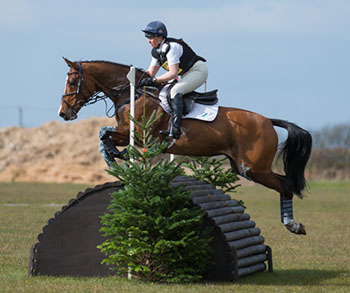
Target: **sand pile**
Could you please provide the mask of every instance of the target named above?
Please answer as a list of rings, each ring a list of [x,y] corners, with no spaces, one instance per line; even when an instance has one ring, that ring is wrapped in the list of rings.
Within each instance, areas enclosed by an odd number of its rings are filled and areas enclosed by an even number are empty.
[[[56,182],[67,182],[97,184],[116,180],[116,178],[105,173],[106,165],[99,151],[99,140],[98,135],[99,131],[102,126],[111,126],[115,125],[115,120],[107,118],[91,118],[73,123],[69,122],[50,122],[36,128],[5,127],[0,129],[0,181],[15,181]]]
[[[105,170],[107,167],[99,151],[99,140],[98,135],[99,131],[102,126],[115,126],[115,120],[108,118],[91,118],[74,122],[50,122],[36,128],[5,127],[0,129],[0,181],[64,182],[83,183],[87,183],[93,185],[116,180],[116,178],[107,174]],[[349,168],[331,167],[333,168],[320,168],[314,165],[316,160],[311,158],[309,166],[306,171],[306,177],[308,180],[315,179],[332,179],[349,180],[350,176]],[[243,182],[247,183],[245,179]]]

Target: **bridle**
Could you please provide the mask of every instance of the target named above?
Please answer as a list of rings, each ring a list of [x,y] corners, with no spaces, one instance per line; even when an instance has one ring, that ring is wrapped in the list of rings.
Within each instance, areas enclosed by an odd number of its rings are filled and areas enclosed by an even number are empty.
[[[92,104],[93,104],[100,100],[104,100],[108,97],[106,95],[102,96],[97,96],[102,92],[100,91],[96,91],[92,94],[90,94],[90,92],[88,88],[84,85],[86,90],[89,94],[89,98],[85,101],[84,99],[79,99],[76,104],[77,105],[73,106],[69,105],[67,101],[64,98],[68,96],[78,95],[81,94],[84,77],[83,79],[83,68],[81,62],[77,62],[78,66],[78,70],[76,71],[68,72],[67,74],[68,78],[69,76],[74,74],[78,74],[78,85],[76,91],[62,95],[61,100],[65,103],[68,108],[70,108],[74,115],[77,115],[77,111],[78,112],[75,108],[81,104],[84,104],[81,106],[86,106]]]
[[[68,77],[74,74],[78,74],[78,85],[76,91],[62,95],[61,99],[65,104],[69,108],[70,108],[73,114],[77,116],[78,110],[77,112],[76,107],[83,103],[82,107],[83,106],[87,106],[95,103],[101,100],[105,101],[106,111],[106,116],[110,118],[116,116],[117,120],[119,120],[118,114],[118,110],[125,105],[130,103],[130,99],[127,99],[116,107],[113,115],[109,115],[109,113],[114,106],[113,104],[108,110],[107,107],[108,107],[106,99],[111,97],[103,93],[103,96],[98,95],[103,91],[96,91],[90,95],[89,90],[83,82],[83,67],[81,62],[77,62],[78,66],[78,70],[66,73]],[[84,99],[79,99],[75,106],[71,106],[64,98],[70,96],[82,94],[81,92],[83,85],[89,94],[89,98],[85,101]],[[128,83],[114,87],[112,93],[114,98],[122,95],[124,91],[130,88],[130,84]],[[140,88],[136,88],[136,93],[135,100],[145,93]],[[156,96],[151,92],[147,90],[147,94],[152,98],[156,100],[159,100],[157,96]],[[144,72],[139,80],[141,80],[145,73]]]
[[[64,98],[68,96],[78,95],[81,91],[81,89],[83,78],[83,69],[81,63],[82,62],[78,62],[78,70],[76,71],[68,72],[67,75],[67,82],[69,76],[74,74],[78,74],[78,85],[76,91],[74,92],[69,93],[65,94],[62,95],[61,100],[65,103],[68,108],[70,108],[74,115],[77,115],[76,105],[77,107],[79,104],[84,102],[82,99],[78,100],[77,104],[74,106],[69,105],[67,101]]]

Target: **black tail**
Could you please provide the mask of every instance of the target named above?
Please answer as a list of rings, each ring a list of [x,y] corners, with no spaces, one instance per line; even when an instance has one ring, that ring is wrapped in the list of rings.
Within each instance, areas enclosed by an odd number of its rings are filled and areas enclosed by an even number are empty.
[[[273,125],[287,129],[288,133],[288,138],[282,145],[280,156],[282,156],[284,164],[284,169],[286,176],[292,183],[292,192],[296,194],[298,197],[302,198],[302,190],[306,188],[306,183],[304,175],[305,168],[310,156],[312,147],[312,138],[309,132],[301,128],[294,124],[287,121],[275,119],[271,119]]]

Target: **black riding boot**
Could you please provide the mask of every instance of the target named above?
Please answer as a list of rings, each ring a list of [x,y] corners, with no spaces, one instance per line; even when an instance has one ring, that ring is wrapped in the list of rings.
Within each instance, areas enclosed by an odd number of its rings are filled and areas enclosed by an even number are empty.
[[[175,96],[171,101],[171,107],[173,112],[171,116],[171,124],[169,129],[167,130],[162,130],[159,132],[163,135],[171,137],[177,139],[180,137],[181,133],[182,118],[183,112],[183,104],[182,95],[183,94],[179,93],[175,95]]]

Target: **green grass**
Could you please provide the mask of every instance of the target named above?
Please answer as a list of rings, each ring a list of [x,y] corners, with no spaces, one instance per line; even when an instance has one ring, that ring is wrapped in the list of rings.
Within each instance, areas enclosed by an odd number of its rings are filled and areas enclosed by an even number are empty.
[[[239,187],[237,193],[232,194],[233,198],[242,199],[247,207],[246,211],[262,231],[266,244],[272,248],[274,265],[274,273],[263,272],[241,279],[239,283],[222,283],[173,285],[144,283],[117,277],[97,278],[39,277],[27,278],[27,271],[30,246],[37,242],[36,238],[49,218],[80,191],[84,191],[87,185],[27,183],[0,183],[0,292],[193,292],[272,292],[349,292],[350,284],[350,182],[311,182],[309,192],[304,200],[294,199],[294,218],[306,226],[308,236],[297,236],[287,231],[280,222],[278,194],[263,187],[257,186]]]

